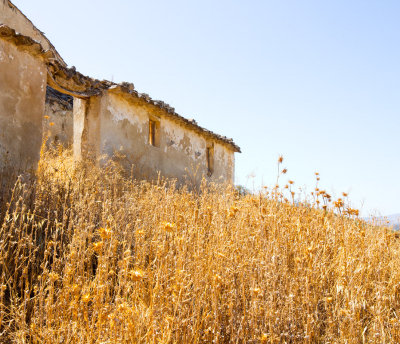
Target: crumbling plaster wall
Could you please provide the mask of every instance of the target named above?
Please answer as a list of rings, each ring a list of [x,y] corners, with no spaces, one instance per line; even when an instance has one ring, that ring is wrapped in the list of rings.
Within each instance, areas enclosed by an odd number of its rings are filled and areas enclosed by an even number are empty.
[[[233,183],[234,173],[234,152],[226,146],[202,135],[163,115],[162,111],[137,99],[132,98],[128,99],[122,95],[110,90],[101,97],[92,97],[90,101],[74,100],[74,135],[78,135],[74,138],[74,144],[81,142],[81,148],[75,148],[75,157],[82,158],[85,153],[101,159],[112,157],[119,160],[127,170],[131,170],[139,178],[153,179],[157,178],[158,173],[165,177],[178,179],[179,183],[190,183],[198,185],[204,175],[209,180],[219,182],[227,181]],[[149,118],[159,122],[159,141],[157,147],[149,144]],[[214,146],[214,172],[211,176],[207,176],[206,146],[211,144]],[[81,114],[86,110],[86,115]]]
[[[74,69],[64,70],[61,67],[66,65],[48,39],[9,0],[0,0],[0,23],[10,27],[4,33],[13,35],[20,50],[7,41],[0,41],[0,171],[19,169],[23,170],[35,168],[38,162],[43,128],[43,117],[47,117],[44,126],[52,141],[58,141],[65,145],[70,143],[72,137],[75,158],[80,159],[89,158],[100,162],[111,158],[120,160],[126,168],[132,170],[139,177],[151,179],[157,177],[159,171],[165,177],[176,178],[181,182],[189,181],[198,184],[203,176],[213,181],[234,181],[234,151],[241,151],[232,141],[211,133],[174,113],[173,109],[159,101],[152,101],[136,92],[121,93],[115,90],[116,85],[108,82],[99,83],[76,73]],[[59,102],[44,102],[47,82],[57,89],[61,89],[57,83],[61,82],[63,88],[84,99],[75,98],[72,113]],[[149,117],[160,124],[159,141],[156,146],[149,144]],[[212,145],[214,153],[213,174],[208,176],[206,148]],[[20,33],[26,37],[16,36],[14,30]],[[84,81],[76,82],[76,75]],[[71,117],[73,117],[73,129],[71,133]],[[102,92],[102,95],[90,96]],[[30,38],[40,43],[31,42]],[[90,86],[92,82],[98,86]],[[52,79],[57,75],[56,81]]]
[[[46,66],[40,58],[34,57],[27,52],[18,50],[13,44],[0,40],[0,172],[2,176],[13,171],[35,169],[39,159],[42,136],[42,122],[44,111],[47,76]]]

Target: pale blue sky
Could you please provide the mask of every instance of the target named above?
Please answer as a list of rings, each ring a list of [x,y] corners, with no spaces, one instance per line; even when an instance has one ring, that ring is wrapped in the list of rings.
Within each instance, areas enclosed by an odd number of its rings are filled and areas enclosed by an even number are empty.
[[[101,79],[133,82],[137,90],[169,103],[183,116],[196,119],[199,124],[218,133],[232,137],[244,153],[236,155],[236,182],[251,188],[262,184],[273,185],[276,177],[276,161],[280,153],[284,156],[289,178],[294,180],[296,185],[313,190],[315,170],[321,173],[321,186],[337,195],[344,191],[349,193],[354,205],[363,209],[363,216],[373,212],[388,214],[400,212],[400,161],[399,157],[400,139],[400,0],[330,0],[221,1],[133,0],[95,1],[13,0],[15,4],[46,34],[69,65],[75,65],[81,73]]]

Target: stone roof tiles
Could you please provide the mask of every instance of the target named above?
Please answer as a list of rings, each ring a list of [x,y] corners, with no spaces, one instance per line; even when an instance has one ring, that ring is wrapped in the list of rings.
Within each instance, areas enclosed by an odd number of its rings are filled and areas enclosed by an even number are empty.
[[[70,96],[57,91],[49,86],[47,86],[46,93],[46,102],[55,102],[62,105],[65,109],[70,110],[74,109],[73,108],[73,97]]]
[[[236,152],[241,152],[240,147],[236,145],[232,139],[215,133],[198,125],[196,121],[187,119],[175,112],[175,109],[163,101],[159,100],[154,100],[147,94],[136,91],[132,83],[124,82],[120,84],[105,80],[101,81],[91,78],[80,73],[74,67],[68,68],[60,61],[52,50],[45,51],[40,43],[27,36],[22,35],[18,33],[13,29],[5,25],[0,25],[0,39],[11,42],[20,49],[42,58],[48,69],[48,85],[62,93],[81,98],[87,98],[92,96],[99,95],[108,90],[117,90],[123,95],[127,97],[134,97],[146,103],[161,109],[166,116],[176,121],[197,132],[229,146]]]

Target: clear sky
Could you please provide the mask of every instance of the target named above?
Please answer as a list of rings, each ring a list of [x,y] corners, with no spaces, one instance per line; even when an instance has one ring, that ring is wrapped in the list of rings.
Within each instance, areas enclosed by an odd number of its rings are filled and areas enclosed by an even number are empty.
[[[276,177],[276,160],[281,153],[290,178],[299,187],[314,188],[314,171],[321,173],[321,186],[339,197],[342,191],[349,192],[354,206],[363,209],[363,215],[400,213],[400,134],[400,0],[274,0],[222,0],[218,1],[170,0],[112,0],[70,0],[66,1],[34,0],[12,0],[47,36],[66,62],[84,74],[101,79],[133,82],[138,91],[148,93],[152,98],[164,100],[175,108],[178,113],[188,118],[195,118],[200,125],[234,139],[244,153],[236,155],[236,182],[250,188],[273,184]]]

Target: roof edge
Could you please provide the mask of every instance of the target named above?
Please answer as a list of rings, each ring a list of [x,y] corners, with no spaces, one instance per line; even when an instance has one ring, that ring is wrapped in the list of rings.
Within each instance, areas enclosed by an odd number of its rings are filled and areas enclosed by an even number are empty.
[[[58,52],[55,47],[42,31],[38,29],[28,17],[14,4],[10,0],[6,0],[11,8],[17,11],[32,25],[33,29],[37,31],[44,39],[49,45],[56,58],[62,65],[67,66],[67,64]]]
[[[124,82],[117,84],[113,82],[105,80],[101,81],[86,76],[76,71],[75,67],[69,68],[63,65],[55,56],[53,51],[45,50],[41,44],[30,37],[18,33],[13,29],[4,24],[0,24],[0,39],[8,41],[12,43],[22,50],[30,53],[35,56],[42,58],[47,67],[48,73],[48,85],[60,92],[79,98],[89,98],[93,96],[98,96],[109,90],[112,92],[119,93],[124,96],[136,98],[143,102],[159,108],[168,117],[181,123],[197,132],[207,136],[227,146],[235,152],[241,153],[240,147],[234,143],[232,139],[215,133],[198,125],[196,121],[187,119],[175,112],[175,109],[163,101],[153,99],[147,94],[136,91],[132,83]]]
[[[184,117],[178,114],[173,107],[163,101],[159,100],[155,100],[151,98],[148,94],[144,93],[140,93],[135,90],[133,84],[126,83],[116,84],[112,86],[107,91],[114,93],[124,96],[122,97],[134,98],[138,99],[144,103],[151,105],[161,110],[165,116],[175,121],[177,121],[195,131],[201,134],[209,137],[225,145],[230,147],[234,152],[241,153],[240,147],[234,143],[233,139],[215,133],[197,124],[196,120],[191,120]]]

